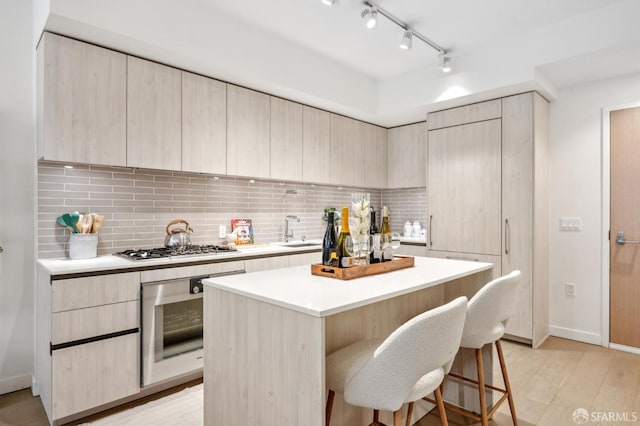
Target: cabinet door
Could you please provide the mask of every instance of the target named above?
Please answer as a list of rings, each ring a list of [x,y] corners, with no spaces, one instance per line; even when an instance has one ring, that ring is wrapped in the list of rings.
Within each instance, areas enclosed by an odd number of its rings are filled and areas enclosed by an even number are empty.
[[[170,67],[133,57],[128,56],[127,87],[127,166],[155,169],[174,170],[181,170],[181,71]]]
[[[201,173],[226,174],[226,84],[212,79],[182,71],[182,170]]]
[[[319,110],[311,107],[303,106],[303,167],[302,169],[304,182],[320,183],[331,183],[331,174],[335,171],[331,163],[331,114],[325,111]]]
[[[271,175],[271,179],[278,179],[300,181],[303,175],[302,171],[303,163],[303,126],[302,105],[275,97],[271,97],[271,123],[270,127],[271,135],[270,139]]]
[[[522,274],[516,303],[518,308],[507,324],[507,333],[528,339],[532,339],[532,299],[533,217],[533,103],[533,93],[503,98],[502,103],[502,133],[503,137],[502,146],[503,155],[502,162],[502,181],[503,199],[502,203],[503,219],[502,264],[503,274],[507,274],[514,270],[520,270]]]
[[[140,333],[135,333],[53,351],[51,358],[52,377],[53,419],[58,419],[138,393],[140,389],[139,351]]]
[[[364,123],[356,120],[334,114],[331,114],[331,166],[333,171],[331,174],[331,184],[350,186],[364,186],[365,182],[364,169],[364,159],[366,152],[364,145]]]
[[[289,261],[289,256],[276,256],[272,257],[260,258],[254,259],[250,259],[245,261],[245,269],[247,273],[254,272],[263,271],[282,268],[286,268],[290,266]]]
[[[470,253],[438,251],[430,250],[427,255],[429,257],[440,258],[444,259],[480,262],[493,263],[492,274],[492,279],[502,276],[502,271],[501,256],[487,255]]]
[[[387,187],[387,130],[381,127],[364,123],[364,178],[364,186],[378,189]]]
[[[428,137],[428,166],[429,180],[428,205],[430,212],[429,240],[432,250],[436,250],[499,255],[501,251],[501,119],[488,121],[430,131]]]
[[[119,166],[126,166],[126,55],[49,33],[45,33],[38,49],[38,140],[39,156],[47,160]]]
[[[264,94],[232,85],[227,85],[227,173],[231,175],[270,178],[270,97]]]
[[[387,165],[388,174],[387,181],[388,188],[424,187],[427,183],[427,163],[426,154],[427,150],[426,143],[427,136],[425,122],[393,128],[388,130]]]

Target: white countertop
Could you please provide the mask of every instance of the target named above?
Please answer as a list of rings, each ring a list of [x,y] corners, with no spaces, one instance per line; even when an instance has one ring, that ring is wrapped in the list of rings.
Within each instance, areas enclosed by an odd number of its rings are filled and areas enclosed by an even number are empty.
[[[321,250],[321,241],[312,240],[307,243],[317,243],[317,245],[300,247],[288,246],[278,243],[250,246],[238,246],[238,252],[223,252],[216,254],[209,254],[197,256],[180,256],[158,259],[134,261],[115,255],[106,255],[88,259],[77,259],[73,260],[69,258],[39,259],[38,264],[48,273],[53,276],[58,275],[85,273],[89,274],[99,272],[137,269],[141,270],[162,267],[185,266],[196,263],[216,262],[241,258],[259,257],[278,254],[285,255],[314,250]],[[290,244],[298,244],[301,242],[291,242]]]
[[[206,285],[273,304],[318,317],[325,317],[344,311],[446,282],[492,268],[492,263],[487,263],[420,257],[415,257],[415,267],[344,281],[337,279],[312,275],[310,265],[272,270],[231,276],[215,277],[203,281]]]
[[[426,237],[408,237],[400,236],[400,239],[401,243],[407,243],[422,244],[426,245]]]

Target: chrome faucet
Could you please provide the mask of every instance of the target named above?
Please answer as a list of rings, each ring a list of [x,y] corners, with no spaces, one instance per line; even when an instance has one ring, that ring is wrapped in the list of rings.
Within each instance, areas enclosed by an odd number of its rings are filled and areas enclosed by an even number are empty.
[[[284,241],[288,243],[289,239],[294,237],[293,231],[292,229],[290,233],[289,231],[288,225],[290,219],[294,219],[298,222],[300,222],[300,218],[298,216],[292,215],[287,215],[285,218],[284,237]]]

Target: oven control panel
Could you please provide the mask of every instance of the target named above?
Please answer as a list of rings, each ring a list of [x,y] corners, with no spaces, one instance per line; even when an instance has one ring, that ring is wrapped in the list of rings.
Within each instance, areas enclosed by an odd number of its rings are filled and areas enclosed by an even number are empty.
[[[190,294],[198,294],[202,293],[203,289],[203,285],[202,280],[210,277],[210,275],[202,275],[204,276],[199,276],[190,278]]]

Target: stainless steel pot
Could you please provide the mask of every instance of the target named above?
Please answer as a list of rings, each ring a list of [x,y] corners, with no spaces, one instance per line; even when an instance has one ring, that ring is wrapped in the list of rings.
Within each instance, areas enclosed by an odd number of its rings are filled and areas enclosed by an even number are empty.
[[[168,247],[178,249],[191,245],[191,234],[193,230],[187,221],[182,219],[177,219],[172,221],[167,225],[166,230],[167,235],[165,238],[165,247]],[[174,225],[183,224],[185,227],[179,227],[171,228],[174,226]]]

